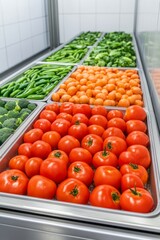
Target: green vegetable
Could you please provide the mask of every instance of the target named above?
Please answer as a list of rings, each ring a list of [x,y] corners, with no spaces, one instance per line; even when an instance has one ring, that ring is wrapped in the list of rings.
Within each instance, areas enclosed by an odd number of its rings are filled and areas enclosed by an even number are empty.
[[[4,107],[5,103],[6,103],[4,100],[0,99],[0,107]]]
[[[9,119],[10,118],[18,118],[20,115],[19,111],[18,111],[14,109],[15,110],[8,111],[7,115]]]
[[[28,117],[30,113],[26,112],[23,112],[20,116],[21,120],[23,121]]]
[[[5,108],[5,109],[9,110],[13,110],[13,109],[17,110],[17,111],[21,109],[18,105],[16,101],[8,101],[7,103],[6,101]]]
[[[0,107],[0,115],[3,115],[8,113],[7,109],[3,107]]]
[[[6,120],[5,120],[2,125],[4,127],[2,128],[6,128],[15,129],[13,130],[17,129],[17,128],[22,122],[23,121],[19,118],[11,118]]]
[[[18,106],[22,109],[23,108],[27,108],[27,107],[29,103],[29,101],[25,99],[19,99],[17,102]]]
[[[38,106],[34,103],[29,103],[27,107],[29,108],[27,109],[30,109],[32,111]]]
[[[5,128],[1,128],[0,131],[0,145],[2,145],[7,139],[14,131],[14,130],[15,129],[9,128],[3,127]]]

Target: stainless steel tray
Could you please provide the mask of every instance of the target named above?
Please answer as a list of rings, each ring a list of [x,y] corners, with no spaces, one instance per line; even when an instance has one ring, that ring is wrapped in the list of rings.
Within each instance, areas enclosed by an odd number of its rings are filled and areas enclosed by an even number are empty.
[[[123,210],[114,210],[94,207],[87,205],[80,205],[68,203],[59,202],[55,200],[45,200],[36,198],[32,198],[27,196],[19,196],[12,194],[0,193],[0,199],[1,197],[0,206],[3,209],[8,209],[30,213],[40,214],[42,216],[58,217],[59,218],[81,221],[88,223],[95,223],[101,224],[105,226],[111,226],[127,228],[160,233],[160,191],[159,187],[160,183],[159,170],[159,158],[158,153],[160,146],[159,139],[154,128],[153,129],[154,122],[154,118],[146,109],[147,115],[147,120],[148,132],[150,139],[150,150],[152,161],[150,168],[150,179],[148,185],[148,187],[151,192],[154,199],[155,204],[155,208],[153,212],[145,214],[122,211]],[[18,134],[15,139],[14,145],[10,146],[5,155],[1,158],[0,165],[0,171],[5,170],[11,157],[17,154],[17,150],[18,146],[22,143],[23,135],[25,132],[32,128],[33,123],[38,117],[41,111],[45,106],[44,104],[35,115],[30,120],[30,124]]]
[[[32,116],[33,116],[39,112],[39,110],[44,104],[43,102],[33,101],[29,101],[28,99],[28,101],[36,104],[37,106],[29,115],[20,125],[14,132],[13,134],[9,136],[7,140],[0,146],[0,158],[4,157],[3,156],[8,150],[15,142],[17,138],[18,135],[22,133],[20,132],[24,130],[22,129],[27,129],[25,128],[29,125],[32,118]],[[18,99],[10,98],[12,99],[6,98],[0,98],[3,100],[7,102],[8,101],[16,100]],[[1,170],[1,166],[0,167]],[[1,162],[0,164],[1,165]]]

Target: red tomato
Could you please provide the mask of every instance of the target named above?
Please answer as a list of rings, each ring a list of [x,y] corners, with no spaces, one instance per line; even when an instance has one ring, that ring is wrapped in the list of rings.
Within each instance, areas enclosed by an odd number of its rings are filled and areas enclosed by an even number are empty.
[[[54,111],[48,110],[43,110],[40,114],[39,118],[42,119],[46,119],[50,121],[52,124],[53,120],[54,122],[55,120],[57,116],[57,115]]]
[[[147,213],[152,211],[154,206],[154,201],[150,193],[146,190],[142,188],[131,188],[133,189],[128,189],[122,193],[121,197],[120,198],[120,203],[121,209],[127,211],[143,213]]]
[[[103,141],[101,137],[94,134],[90,134],[86,135],[82,140],[81,145],[82,148],[86,149],[93,155],[97,152],[102,150],[103,148]]]
[[[37,175],[35,176],[33,176],[29,181],[27,191],[27,195],[33,197],[41,198],[46,199],[53,199],[54,195],[55,197],[56,190],[57,188],[55,182],[43,176]]]
[[[91,109],[90,105],[86,104],[74,104],[73,111],[73,115],[75,115],[77,113],[81,113],[85,114],[88,118],[91,116]]]
[[[59,150],[55,150],[51,152],[48,156],[48,158],[56,158],[61,160],[65,162],[66,164],[67,165],[69,161],[67,154],[63,151]]]
[[[52,103],[45,106],[46,111],[47,110],[49,110],[54,111],[57,115],[59,112],[59,107],[58,103]]]
[[[75,114],[72,118],[71,124],[75,124],[78,120],[80,123],[86,123],[84,124],[88,125],[89,120],[85,114],[81,113],[76,113],[78,114]]]
[[[88,126],[88,130],[89,134],[95,134],[101,137],[102,137],[103,133],[105,130],[102,126],[93,124],[93,125]]]
[[[108,128],[111,127],[115,127],[121,129],[124,133],[126,129],[126,122],[121,118],[113,118],[108,121],[108,126],[107,124]]]
[[[119,137],[125,140],[125,136],[121,129],[120,129],[116,127],[111,127],[107,128],[104,132],[102,136],[103,140],[104,140],[108,137],[114,136]]]
[[[32,143],[38,140],[40,140],[43,134],[43,131],[42,130],[38,128],[35,128],[30,130],[24,134],[23,141],[26,143]]]
[[[58,184],[64,180],[67,176],[67,165],[61,159],[53,158],[46,158],[42,163],[40,169],[40,175],[41,175],[48,178],[52,180],[56,183]]]
[[[47,158],[49,154],[52,150],[50,145],[47,143],[41,140],[37,140],[39,141],[34,142],[32,145],[31,149],[32,157],[38,157],[43,159]]]
[[[21,171],[16,169],[9,169],[11,170],[7,170],[0,173],[0,192],[10,193],[14,194],[18,194],[22,195],[26,194],[27,189],[28,179],[24,172]]]
[[[139,145],[133,145],[129,147],[128,146],[127,151],[128,151],[132,153],[134,158],[134,162],[133,163],[141,165],[147,169],[150,165],[151,161],[151,159],[149,151],[145,146]]]
[[[20,155],[24,155],[28,157],[31,157],[32,156],[31,147],[32,149],[32,144],[30,143],[22,143],[18,148],[18,154]]]
[[[122,152],[119,156],[118,162],[119,166],[122,166],[124,164],[136,163],[135,162],[135,161],[134,157],[132,153],[128,151],[126,151]]]
[[[146,184],[148,180],[148,173],[146,169],[144,167],[140,165],[134,164],[130,163],[132,164],[125,164],[121,166],[120,171],[122,175],[129,173],[135,174],[136,175],[142,180],[143,184]]]
[[[39,119],[35,121],[33,125],[34,128],[38,128],[42,130],[44,132],[50,131],[51,129],[51,124],[49,120],[45,119]]]
[[[63,112],[67,113],[72,115],[73,111],[74,104],[70,102],[65,102],[61,104],[60,109],[60,113]]]
[[[74,203],[79,204],[87,204],[90,194],[88,189],[85,184],[77,179],[71,178],[67,178],[67,179],[60,183],[57,189],[56,196],[57,200],[61,201]]]
[[[107,208],[116,209],[120,209],[120,193],[117,189],[112,186],[108,185],[101,185],[94,188],[90,195],[90,199],[89,200],[91,205],[93,206]]]
[[[105,117],[101,115],[94,115],[90,117],[89,121],[89,125],[90,125],[94,124],[99,125],[103,127],[105,130],[107,127],[107,122],[108,122],[106,118],[107,117]]]
[[[121,183],[121,191],[123,192],[127,189],[129,189],[134,187],[138,188],[136,187],[144,188],[143,182],[142,181],[137,175],[129,173],[130,174],[125,174],[122,176]]]
[[[118,163],[118,161],[117,157],[114,153],[104,150],[102,151],[100,151],[94,154],[92,161],[93,166],[96,168],[100,166],[112,166],[117,167]]]
[[[95,170],[94,179],[93,178],[95,186],[101,185],[105,184],[110,185],[118,189],[120,188],[121,180],[122,175],[118,169],[112,166],[101,166],[99,167]]]
[[[104,140],[103,147],[104,148],[108,151],[109,151],[117,155],[118,157],[121,153],[121,152],[125,151],[127,149],[127,145],[124,139],[114,136],[110,137],[109,137]]]
[[[148,134],[147,136],[144,132],[138,131],[134,131],[132,132],[127,136],[126,141],[128,145],[129,146],[139,144],[139,145],[148,146],[149,142],[149,139]]]
[[[124,117],[125,121],[132,120],[139,120],[143,121],[145,120],[147,115],[146,114],[145,110],[141,107],[137,105],[133,105],[129,107],[126,109],[126,111]]]
[[[56,131],[57,132],[62,136],[66,135],[70,126],[70,122],[64,119],[60,118],[58,119],[57,119],[52,123],[51,128],[52,131]]]
[[[118,110],[110,110],[107,115],[107,119],[109,120],[115,118],[122,118],[123,120],[123,115],[122,111]]]
[[[107,117],[107,110],[104,106],[96,105],[98,106],[94,106],[91,111],[92,115],[98,115],[96,114],[103,115],[105,117]]]
[[[34,176],[35,175],[39,175],[40,170],[40,166],[43,160],[42,159],[37,157],[33,157],[33,158],[28,159],[25,164],[25,171],[26,175],[30,178]]]
[[[53,148],[51,149],[56,149],[58,145],[58,143],[61,137],[59,133],[55,131],[47,131],[49,132],[45,132],[42,137],[42,141],[46,142]]]
[[[75,178],[83,182],[85,185],[90,186],[90,183],[91,185],[93,179],[94,173],[93,169],[86,163],[84,162],[83,162],[78,161],[74,162],[69,166],[68,171],[68,178]]]
[[[76,138],[80,141],[82,140],[82,138],[88,134],[88,128],[86,124],[82,123],[81,123],[77,121],[73,126],[72,124],[68,130],[68,135],[70,135]]]
[[[145,132],[147,131],[147,127],[145,123],[143,121],[139,120],[130,120],[126,122],[126,131],[128,134],[134,131],[138,131]]]
[[[80,142],[74,137],[69,135],[65,135],[67,136],[62,137],[59,142],[58,145],[58,149],[63,151],[67,154],[69,155],[70,152],[73,148],[80,147]]]
[[[18,155],[13,157],[12,157],[9,162],[9,168],[13,169],[17,169],[23,171],[25,170],[25,163],[27,162],[28,158],[27,156],[23,155]]]
[[[60,119],[64,119],[70,122],[72,121],[72,115],[64,112],[62,112],[57,115],[57,119],[62,118]]]
[[[69,156],[69,162],[72,163],[76,161],[86,162],[87,164],[91,164],[92,160],[92,156],[90,152],[86,149],[79,147],[78,148],[74,148],[70,151]]]

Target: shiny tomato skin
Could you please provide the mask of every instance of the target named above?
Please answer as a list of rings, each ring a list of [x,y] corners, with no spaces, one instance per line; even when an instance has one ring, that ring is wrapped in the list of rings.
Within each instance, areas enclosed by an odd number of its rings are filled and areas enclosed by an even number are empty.
[[[62,137],[59,142],[58,145],[58,149],[64,151],[68,156],[69,154],[73,148],[80,147],[80,142],[74,137],[69,135],[65,135],[67,136]]]
[[[101,151],[100,151],[94,154],[92,161],[93,166],[96,168],[100,166],[110,166],[117,167],[118,165],[118,160],[117,156],[113,153],[105,150]]]
[[[127,151],[131,152],[132,153],[134,158],[134,162],[133,163],[140,165],[141,165],[147,169],[150,166],[151,162],[151,158],[149,150],[148,151],[147,147],[140,145],[131,145],[133,146],[129,146],[127,149]]]
[[[123,139],[115,136],[111,136],[111,137],[106,138],[103,143],[103,148],[104,148],[108,151],[112,152],[113,153],[117,156],[118,156],[122,153],[120,152],[126,151],[127,147],[126,141]]]
[[[41,163],[44,161],[42,159],[37,157],[32,157],[34,158],[30,158],[26,161],[25,166],[25,171],[26,175],[30,178],[34,176],[35,175],[39,175]]]
[[[31,148],[32,150],[32,144],[30,143],[22,143],[18,148],[18,154],[20,155],[24,155],[28,157],[31,157],[32,155]]]
[[[76,113],[78,114],[74,114],[72,118],[71,124],[75,124],[77,121],[81,123],[86,123],[84,124],[88,125],[89,120],[87,116],[85,114],[81,113]]]
[[[64,180],[67,176],[67,166],[65,162],[60,159],[53,158],[49,157],[50,158],[46,158],[42,163],[40,167],[40,175],[41,175],[50,179],[56,183],[57,184],[58,184]]]
[[[89,126],[88,127],[88,133],[91,134],[95,134],[101,137],[102,137],[103,134],[105,130],[102,126],[94,124],[93,124]]]
[[[68,169],[68,178],[74,178],[79,180],[83,182],[86,186],[90,186],[90,183],[91,185],[93,179],[94,173],[93,169],[86,163],[84,162],[77,161],[72,163],[71,163]]]
[[[103,141],[101,137],[97,135],[93,134],[89,134],[87,135],[82,139],[81,143],[81,147],[86,149],[93,155],[97,152],[102,150],[103,148]]]
[[[118,110],[117,110],[113,109],[115,110],[110,110],[107,115],[107,119],[109,120],[115,118],[122,118],[123,120],[123,115],[122,111]]]
[[[42,141],[46,142],[53,148],[51,149],[56,149],[58,145],[58,143],[61,137],[59,133],[55,131],[47,131],[49,132],[45,132],[42,137]]]
[[[131,152],[127,151],[123,151],[119,156],[118,160],[118,164],[120,167],[124,164],[128,164],[133,163],[134,164],[135,163],[135,159],[133,154]]]
[[[92,161],[92,154],[86,149],[79,147],[75,148],[74,148],[70,151],[69,156],[69,162],[72,163],[76,161],[79,161],[83,162],[82,161],[90,165]]]
[[[107,124],[108,122],[106,118],[107,117],[105,117],[102,115],[96,114],[98,115],[92,115],[89,120],[89,125],[90,125],[94,124],[99,125],[103,127],[105,130],[107,128]]]
[[[143,132],[139,131],[134,131],[132,132],[127,136],[126,141],[128,146],[139,144],[139,145],[148,146],[149,144],[149,139],[148,135]]]
[[[50,110],[56,112],[54,113],[59,114],[59,107],[58,103],[52,103],[45,106],[45,108],[46,110]]]
[[[72,124],[68,130],[68,135],[70,135],[74,137],[80,141],[82,140],[82,138],[88,134],[88,128],[86,124],[78,122],[76,122],[73,126]]]
[[[50,153],[48,156],[48,158],[56,158],[62,160],[65,164],[66,162],[66,166],[68,164],[69,160],[67,155],[64,151],[60,150],[56,150],[58,149],[54,150],[51,152]]]
[[[116,127],[111,127],[107,128],[104,132],[102,136],[103,141],[104,140],[108,137],[112,136],[116,136],[121,138],[125,140],[125,136],[122,130]]]
[[[35,121],[33,125],[34,128],[38,128],[42,130],[44,132],[46,132],[51,130],[51,122],[49,120],[45,119],[39,119]]]
[[[40,114],[39,118],[42,119],[46,119],[50,121],[52,124],[53,120],[54,122],[57,116],[57,114],[53,111],[44,109]]]
[[[37,128],[34,128],[30,130],[25,133],[23,137],[23,141],[26,143],[32,143],[38,140],[40,140],[43,134],[43,131],[41,129]]]
[[[17,155],[13,157],[12,157],[9,162],[9,168],[13,169],[17,169],[23,171],[24,173],[25,168],[25,164],[28,160],[28,157],[24,155]]]
[[[143,166],[135,164],[125,164],[120,167],[120,171],[122,175],[129,173],[135,174],[136,175],[142,180],[143,184],[146,184],[148,180],[148,173],[147,171]]]
[[[92,115],[97,115],[97,114],[101,115],[105,117],[107,117],[107,110],[104,106],[98,105],[96,106],[94,106],[91,111]]]
[[[137,187],[144,188],[144,185],[142,181],[137,175],[129,173],[130,174],[124,174],[121,179],[121,192],[123,192],[128,189],[136,187],[137,189]]]
[[[0,173],[0,192],[10,193],[14,194],[18,194],[22,195],[26,194],[28,182],[28,179],[24,172],[21,171],[16,169],[11,169],[4,171]]]
[[[73,115],[78,114],[76,113],[81,113],[85,114],[89,119],[91,115],[91,109],[90,105],[86,104],[74,104],[73,111]]]
[[[125,132],[126,130],[126,122],[121,118],[113,118],[108,121],[108,126],[107,124],[108,128],[111,127],[116,127],[122,130],[122,132]]]
[[[57,187],[54,181],[51,180],[43,176],[39,175],[34,175],[29,181],[27,189],[27,195],[33,197],[41,198],[46,199],[53,199],[53,198],[55,195]]]
[[[144,109],[141,107],[137,105],[133,105],[127,108],[125,113],[124,115],[124,119],[125,121],[132,120],[139,120],[144,121],[146,119],[147,115]]]
[[[39,141],[34,142],[32,145],[31,149],[32,157],[38,157],[43,159],[47,158],[50,153],[52,150],[51,146],[48,143],[41,140],[37,140]]]
[[[70,122],[72,121],[72,115],[68,113],[62,112],[58,114],[56,118],[59,119],[59,118],[64,119]]]
[[[90,195],[90,199],[89,200],[91,205],[93,206],[107,208],[116,209],[120,209],[120,192],[114,187],[110,185],[104,184],[106,185],[100,185],[95,187],[91,193]]]
[[[137,187],[135,190],[134,188],[125,190],[121,195],[120,200],[120,205],[122,210],[134,212],[143,213],[148,213],[152,211],[154,206],[154,201],[150,193],[146,190],[142,188]]]
[[[56,196],[56,197],[58,201],[69,202],[79,204],[87,204],[89,199],[90,194],[88,189],[86,185],[82,182],[77,179],[71,178],[67,178],[67,179],[60,183],[57,189]]]
[[[95,186],[101,185],[105,184],[110,185],[118,189],[120,188],[121,180],[122,175],[118,169],[112,166],[102,166],[98,167],[95,171],[94,178],[93,178]]]
[[[70,126],[70,122],[64,119],[60,118],[56,119],[51,125],[51,130],[54,131],[58,132],[61,136],[61,137],[67,134],[68,130]]]
[[[126,131],[128,134],[134,131],[140,131],[145,133],[147,131],[147,127],[145,123],[143,121],[139,120],[130,120],[126,122]]]
[[[67,113],[72,115],[73,114],[73,110],[74,104],[70,102],[63,102],[60,106],[60,113],[63,112]]]

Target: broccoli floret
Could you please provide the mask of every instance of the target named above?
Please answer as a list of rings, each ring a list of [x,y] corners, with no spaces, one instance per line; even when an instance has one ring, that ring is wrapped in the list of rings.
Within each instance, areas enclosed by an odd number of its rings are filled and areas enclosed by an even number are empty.
[[[3,115],[8,113],[8,112],[5,108],[1,107],[0,108],[0,115]]]
[[[11,119],[8,119],[4,121],[2,126],[4,127],[2,128],[10,128],[16,130],[14,129],[18,129],[17,128],[21,123],[22,121],[19,117],[18,119],[14,118],[9,118]]]
[[[28,117],[30,113],[26,112],[22,113],[20,117],[23,122],[27,117]]]
[[[38,106],[34,103],[29,103],[27,107],[29,108],[27,109],[30,109],[32,111]]]
[[[0,129],[3,127],[1,121],[0,123]]]
[[[4,106],[6,103],[7,102],[1,99],[0,100],[0,107],[4,107]]]
[[[14,130],[15,129],[9,128],[3,127],[5,128],[1,128],[0,131],[0,145],[2,145],[7,139],[14,131]]]
[[[6,115],[0,115],[0,122],[3,123],[7,118],[8,120],[8,116]]]
[[[19,99],[17,102],[17,104],[21,109],[26,108],[28,107],[29,101],[25,99]]]
[[[26,113],[26,112],[30,114],[32,111],[31,110],[27,108],[23,108],[20,112],[20,116],[21,115],[24,113]]]
[[[10,111],[11,110],[15,110],[19,111],[21,109],[16,102],[17,101],[9,101],[5,104],[5,108]]]
[[[20,114],[19,112],[15,110],[11,110],[10,112],[9,110],[7,116],[8,114],[8,118],[17,118],[21,115]]]

